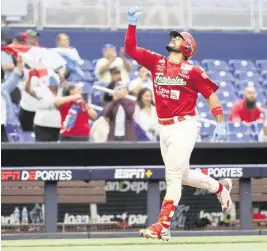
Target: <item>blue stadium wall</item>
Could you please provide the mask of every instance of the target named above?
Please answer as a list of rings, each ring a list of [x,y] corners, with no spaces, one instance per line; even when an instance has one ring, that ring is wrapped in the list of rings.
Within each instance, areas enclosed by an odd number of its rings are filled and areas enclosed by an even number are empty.
[[[198,51],[194,58],[197,60],[201,60],[206,58],[226,60],[233,59],[248,59],[252,60],[263,59],[267,59],[267,33],[233,32],[193,32],[198,44]],[[93,60],[92,59],[100,58],[102,45],[106,43],[114,43],[118,48],[122,46],[124,42],[125,30],[115,31],[86,30],[76,29],[45,29],[39,32],[41,33],[40,39],[41,45],[48,47],[55,47],[55,38],[58,33],[65,32],[70,36],[72,46],[78,48],[80,55],[85,58]],[[165,45],[169,39],[167,31],[138,31],[138,37],[139,45],[162,54],[166,54]],[[21,29],[9,29],[13,35],[15,32],[22,31]]]

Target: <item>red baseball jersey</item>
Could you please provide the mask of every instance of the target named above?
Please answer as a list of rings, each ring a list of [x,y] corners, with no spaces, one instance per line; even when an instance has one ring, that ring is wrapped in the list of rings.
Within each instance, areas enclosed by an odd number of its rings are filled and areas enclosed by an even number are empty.
[[[75,137],[84,137],[89,136],[90,129],[89,122],[89,118],[90,120],[88,113],[82,110],[81,110],[79,114],[77,115],[77,119],[73,128],[69,131],[64,131],[62,134],[66,136]],[[65,120],[69,110],[74,102],[72,101],[68,102],[67,102],[59,107],[59,109],[61,116],[61,129],[63,129],[63,123]]]
[[[168,58],[162,55],[150,51],[143,48],[137,47],[136,34],[136,27],[129,25],[126,35],[125,46],[126,53],[139,63],[151,71],[153,80],[153,86],[155,97],[155,101],[157,112],[159,118],[171,118],[175,116],[196,115],[196,102],[198,97],[198,93],[200,93],[206,98],[207,98],[218,89],[218,86],[211,80],[203,69],[197,66],[192,65],[189,61],[184,61],[178,64],[170,62]]]

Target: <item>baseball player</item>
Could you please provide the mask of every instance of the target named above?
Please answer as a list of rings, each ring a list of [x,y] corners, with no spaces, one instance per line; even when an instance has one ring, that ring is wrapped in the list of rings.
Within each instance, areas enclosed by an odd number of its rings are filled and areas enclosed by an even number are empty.
[[[166,169],[165,172],[167,187],[166,195],[162,204],[160,213],[157,222],[146,229],[140,230],[140,234],[147,238],[158,238],[164,240],[169,240],[171,219],[175,211],[181,196],[181,192],[182,184],[207,190],[216,194],[220,202],[224,212],[230,212],[231,202],[230,193],[233,184],[229,178],[219,182],[212,178],[196,170],[190,170],[189,165],[190,156],[198,136],[199,130],[197,118],[195,111],[198,93],[202,94],[207,100],[211,111],[216,120],[217,124],[213,134],[214,140],[225,140],[227,135],[226,126],[223,119],[223,109],[219,101],[214,92],[218,89],[218,86],[210,79],[202,68],[192,65],[188,60],[195,54],[197,47],[196,42],[191,34],[184,32],[180,33],[176,31],[170,31],[170,41],[166,48],[169,53],[168,57],[152,52],[143,48],[137,47],[136,30],[137,21],[141,13],[138,6],[129,10],[128,15],[128,19],[129,25],[126,33],[125,42],[125,49],[126,53],[139,63],[151,71],[153,79],[153,86],[155,97],[156,108],[160,126],[160,144],[161,152]]]

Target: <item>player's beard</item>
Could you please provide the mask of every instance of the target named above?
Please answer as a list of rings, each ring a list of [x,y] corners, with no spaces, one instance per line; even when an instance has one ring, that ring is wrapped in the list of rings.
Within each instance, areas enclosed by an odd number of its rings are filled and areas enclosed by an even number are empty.
[[[181,53],[181,52],[180,48],[175,48],[169,45],[166,45],[166,48],[169,53],[173,52],[177,53]]]

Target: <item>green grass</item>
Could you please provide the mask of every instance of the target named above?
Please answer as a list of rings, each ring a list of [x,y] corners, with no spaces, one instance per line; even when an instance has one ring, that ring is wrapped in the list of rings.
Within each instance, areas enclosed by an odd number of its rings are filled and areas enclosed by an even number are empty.
[[[134,238],[94,239],[78,239],[44,240],[26,240],[6,241],[2,241],[2,250],[5,251],[76,251],[136,251],[140,250],[145,251],[200,251],[204,250],[205,251],[267,251],[267,236],[231,236],[229,237],[179,237],[173,238],[168,242],[163,242],[163,241],[140,238]]]

